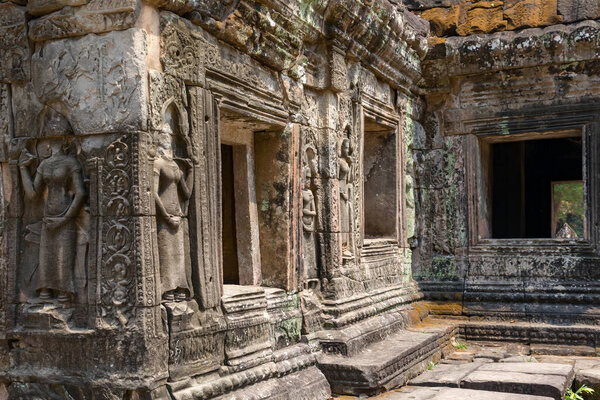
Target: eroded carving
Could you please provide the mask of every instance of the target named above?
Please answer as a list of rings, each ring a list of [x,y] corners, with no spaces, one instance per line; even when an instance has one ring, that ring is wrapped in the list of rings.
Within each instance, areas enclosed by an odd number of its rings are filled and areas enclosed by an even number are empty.
[[[191,297],[192,293],[190,262],[187,256],[189,249],[187,210],[193,187],[193,165],[191,161],[195,159],[190,138],[186,135],[177,135],[176,121],[180,118],[174,113],[175,108],[171,107],[165,112],[165,119],[157,136],[157,157],[154,163],[154,193],[157,217],[157,236],[162,293],[163,299],[167,301],[181,301]],[[176,144],[178,138],[184,145],[183,155],[176,154]]]
[[[132,212],[131,187],[133,180],[131,174],[132,148],[123,138],[119,138],[110,144],[105,151],[103,161],[100,166],[102,179],[100,185],[102,195],[101,206],[103,216],[102,231],[103,242],[101,251],[102,255],[101,274],[99,278],[100,294],[99,315],[103,325],[115,327],[126,327],[132,319],[133,315],[134,275],[132,258],[133,246],[133,222],[130,217]]]
[[[29,167],[37,160],[36,156],[23,149],[18,160],[19,169],[26,198],[30,200],[43,197],[44,208],[42,221],[28,226],[30,240],[37,240],[30,237],[39,235],[39,254],[37,270],[38,281],[35,289],[40,301],[48,301],[55,297],[63,304],[72,301],[75,293],[74,272],[77,250],[77,230],[76,219],[83,206],[85,194],[81,165],[73,153],[73,143],[68,136],[73,134],[70,125],[63,115],[50,111],[46,115],[43,136],[55,136],[59,134],[68,138],[55,141],[45,141],[44,146],[47,157],[40,162],[33,180]]]
[[[311,148],[307,148],[305,152],[305,163],[302,175],[303,180],[302,203],[303,251],[303,260],[307,283],[309,287],[314,286],[318,279],[318,272],[316,248],[317,244],[316,239],[316,222],[317,214],[314,193],[312,187],[314,184],[312,180],[313,175],[316,169],[315,162],[315,151]]]
[[[350,132],[347,128],[347,136],[343,138],[340,147],[340,154],[338,160],[338,173],[340,200],[340,226],[342,237],[342,248],[344,257],[351,257],[355,254],[354,231],[354,210],[353,206],[354,192],[354,187],[353,183],[354,177],[351,140]]]

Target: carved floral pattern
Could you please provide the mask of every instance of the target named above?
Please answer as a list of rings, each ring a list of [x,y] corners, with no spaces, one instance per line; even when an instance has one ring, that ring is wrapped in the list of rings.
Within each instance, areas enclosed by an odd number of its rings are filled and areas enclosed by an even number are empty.
[[[104,322],[111,326],[126,327],[131,318],[133,311],[133,304],[132,297],[134,293],[133,285],[134,281],[131,239],[133,235],[130,216],[132,211],[131,194],[131,178],[129,170],[131,159],[131,147],[121,138],[108,146],[105,152],[102,175],[103,187],[103,213],[105,217],[102,223],[102,234],[103,242],[101,250],[100,305],[100,315]]]

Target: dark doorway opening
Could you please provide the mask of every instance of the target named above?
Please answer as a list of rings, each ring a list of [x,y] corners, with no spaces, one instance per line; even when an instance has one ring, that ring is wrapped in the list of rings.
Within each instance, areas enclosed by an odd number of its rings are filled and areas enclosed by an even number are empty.
[[[223,270],[223,284],[239,284],[239,272],[236,228],[235,201],[233,154],[233,146],[221,144],[221,171],[222,193],[222,248]]]
[[[571,201],[582,206],[577,209],[583,224],[583,172],[582,137],[572,137],[518,141],[491,144],[489,153],[490,161],[491,205],[492,237],[501,239],[508,238],[551,238],[556,236],[557,222],[553,220],[553,187],[558,182],[575,182],[575,189],[578,181],[582,190],[573,192]]]

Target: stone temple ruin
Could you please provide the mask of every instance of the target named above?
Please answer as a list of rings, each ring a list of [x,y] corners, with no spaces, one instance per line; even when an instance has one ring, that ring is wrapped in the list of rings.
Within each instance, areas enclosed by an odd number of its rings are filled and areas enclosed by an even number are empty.
[[[0,0],[0,399],[186,400],[191,399],[328,399],[332,394],[368,395],[428,380],[425,369],[452,354],[459,340],[517,345],[528,354],[597,355],[600,348],[600,37],[600,3],[592,0],[211,0]],[[476,385],[472,376],[449,384],[481,391],[480,398],[526,400],[517,393],[561,399],[574,376],[572,367],[540,363],[535,372],[557,377],[543,390],[526,383]],[[488,380],[505,373],[532,373],[526,366],[494,363],[475,371]],[[432,391],[419,398],[469,398],[466,392]]]

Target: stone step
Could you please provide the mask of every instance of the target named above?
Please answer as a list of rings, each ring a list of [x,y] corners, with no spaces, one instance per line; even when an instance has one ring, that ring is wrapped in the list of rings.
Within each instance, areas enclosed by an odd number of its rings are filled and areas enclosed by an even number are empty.
[[[410,379],[421,373],[427,366],[428,362],[441,359],[442,350],[448,347],[454,327],[448,326],[437,326],[425,328],[403,329],[379,342],[369,345],[356,355],[350,356],[324,354],[320,356],[318,361],[319,367],[328,379],[334,393],[355,395],[366,394],[374,394],[403,385]]]
[[[408,386],[399,390],[383,395],[380,400],[472,400],[479,400],[483,399],[488,400],[549,400],[553,398],[546,397],[531,395],[507,393],[493,392],[477,390],[455,388],[439,387],[434,388],[426,387],[412,387]],[[380,399],[378,396],[372,400]]]
[[[501,363],[482,362],[461,364],[441,364],[417,377],[409,383],[414,386],[445,387],[463,388],[487,391],[545,396],[559,400],[563,399],[566,391],[570,386],[574,377],[574,369],[572,365],[562,364],[522,362]]]

